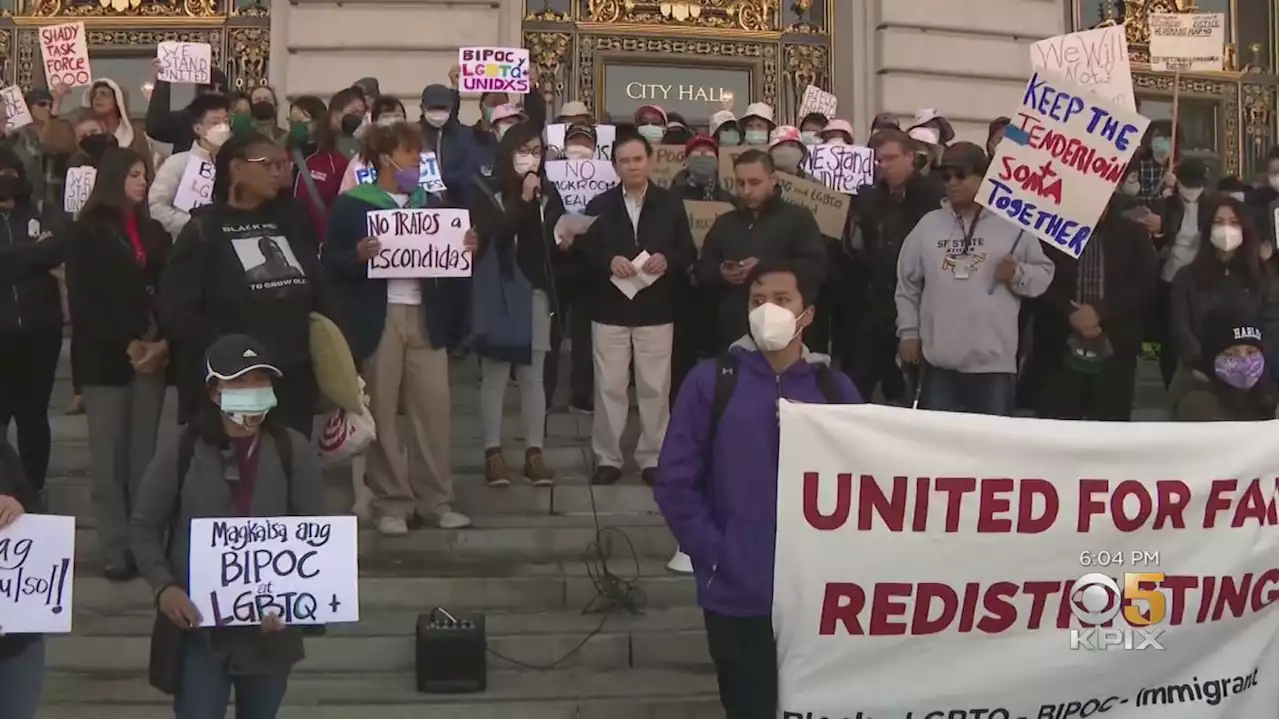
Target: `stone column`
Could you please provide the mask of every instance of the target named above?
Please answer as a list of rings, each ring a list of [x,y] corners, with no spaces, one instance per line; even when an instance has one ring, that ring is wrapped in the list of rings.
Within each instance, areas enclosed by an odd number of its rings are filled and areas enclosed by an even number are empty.
[[[288,101],[283,99],[289,95],[287,84],[289,53],[289,35],[288,26],[290,11],[293,3],[283,0],[270,3],[270,16],[269,35],[270,51],[267,74],[268,80],[284,104],[279,110],[282,115],[288,111]]]
[[[863,143],[869,135],[871,121],[880,108],[871,105],[878,95],[875,91],[877,61],[875,19],[877,15],[876,0],[853,3],[833,2],[832,43],[834,66],[832,91],[839,100],[837,116],[852,122],[856,142]]]
[[[500,0],[498,25],[499,33],[499,45],[510,47],[521,47],[523,43],[522,25],[523,21],[523,0]]]

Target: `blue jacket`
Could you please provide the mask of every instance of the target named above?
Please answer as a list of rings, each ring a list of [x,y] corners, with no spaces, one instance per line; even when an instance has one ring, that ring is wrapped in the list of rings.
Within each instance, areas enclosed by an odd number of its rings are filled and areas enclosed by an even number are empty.
[[[772,608],[776,520],[779,429],[777,402],[780,398],[809,403],[825,403],[817,382],[814,365],[828,363],[827,356],[805,353],[805,359],[778,375],[746,336],[729,349],[738,358],[738,377],[734,392],[720,420],[716,438],[709,437],[716,380],[716,361],[703,361],[692,370],[680,389],[663,444],[654,489],[655,498],[680,547],[694,563],[699,603],[711,612],[738,617],[768,617]],[[852,382],[841,372],[833,373],[842,403],[857,404],[863,402]]]

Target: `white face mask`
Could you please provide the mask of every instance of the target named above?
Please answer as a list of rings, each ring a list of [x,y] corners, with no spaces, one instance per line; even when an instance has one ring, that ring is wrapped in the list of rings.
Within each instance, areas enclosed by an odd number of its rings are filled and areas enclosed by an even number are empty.
[[[376,124],[381,127],[389,127],[399,123],[404,122],[405,118],[402,116],[394,114],[390,115],[383,115],[378,118]]]
[[[540,165],[541,158],[536,155],[522,153],[518,153],[514,155],[513,164],[513,168],[517,175],[523,176],[531,172],[537,171]]]
[[[450,112],[446,110],[432,110],[424,112],[424,118],[430,127],[439,128],[441,127],[449,120]]]
[[[760,350],[770,352],[785,349],[799,333],[797,317],[788,309],[772,303],[765,303],[752,310],[749,314],[749,326],[751,335]]]
[[[227,124],[219,124],[207,129],[203,138],[206,144],[215,149],[220,147],[232,136],[232,130]]]
[[[564,148],[563,152],[565,159],[574,160],[588,160],[593,158],[596,154],[594,148],[578,145],[569,145]]]
[[[1122,185],[1121,189],[1124,194],[1131,197],[1137,196],[1141,188],[1139,180],[1135,178],[1126,180]]]
[[[1190,188],[1179,185],[1179,192],[1182,198],[1186,202],[1197,202],[1203,193],[1204,188]]]
[[[638,133],[651,143],[656,143],[660,142],[666,131],[664,127],[659,125],[643,125],[637,128]]]
[[[1218,249],[1225,252],[1233,251],[1242,245],[1243,239],[1243,234],[1240,227],[1232,225],[1216,225],[1211,229],[1210,241],[1213,246]]]

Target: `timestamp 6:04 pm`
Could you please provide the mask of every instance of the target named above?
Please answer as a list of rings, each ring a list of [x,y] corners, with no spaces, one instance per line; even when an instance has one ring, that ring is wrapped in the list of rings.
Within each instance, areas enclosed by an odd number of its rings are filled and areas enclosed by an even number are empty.
[[[1160,552],[1144,550],[1102,550],[1100,551],[1084,551],[1080,553],[1079,560],[1081,567],[1134,566],[1143,567],[1160,566]]]

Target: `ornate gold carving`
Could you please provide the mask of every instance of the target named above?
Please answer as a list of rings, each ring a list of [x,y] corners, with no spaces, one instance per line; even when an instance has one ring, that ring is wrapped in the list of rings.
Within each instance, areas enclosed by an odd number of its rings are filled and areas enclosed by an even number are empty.
[[[1257,42],[1253,42],[1248,45],[1248,49],[1251,57],[1250,61],[1245,64],[1244,71],[1253,74],[1263,74],[1269,72],[1263,61],[1262,57],[1263,45]]]
[[[525,21],[565,23],[572,21],[570,15],[566,13],[561,13],[550,9],[539,12],[531,12],[526,14]]]
[[[99,0],[95,3],[66,0],[35,0],[30,6],[30,15],[37,17],[81,18],[118,17],[185,17],[200,18],[218,16],[216,0]]]
[[[268,27],[243,27],[228,29],[228,53],[232,60],[232,67],[234,78],[232,85],[236,90],[249,91],[255,87],[267,84],[268,60],[270,49],[270,36]]]
[[[161,29],[150,30],[132,29],[100,29],[89,26],[85,37],[91,55],[104,49],[129,48],[147,48],[154,54],[154,47],[164,41],[199,43],[205,43],[211,46],[212,62],[214,67],[223,67],[223,30],[219,28]],[[38,29],[18,30],[16,71],[14,81],[25,90],[36,84],[44,84],[38,35]],[[0,51],[8,58],[8,35],[3,34],[4,42],[0,44]]]
[[[829,85],[829,55],[825,45],[809,44],[793,44],[786,46],[784,52],[786,77],[792,82],[793,101],[798,105],[800,97],[806,87],[811,84],[825,87]]]
[[[532,62],[537,67],[539,88],[544,95],[550,94],[554,97],[565,97],[565,78],[567,73],[561,73],[562,65],[568,57],[573,36],[566,33],[540,32],[527,32],[524,36],[524,45],[530,52]]]
[[[238,17],[265,18],[270,17],[270,0],[248,0],[243,7],[240,0],[230,0],[231,4],[231,15]]]
[[[1222,155],[1224,174],[1239,176],[1241,170],[1240,131],[1240,84],[1233,82],[1222,82],[1192,78],[1180,77],[1179,92],[1183,97],[1193,95],[1218,101],[1220,110],[1219,115],[1223,127],[1218,138],[1223,142]],[[1147,91],[1172,96],[1174,78],[1172,74],[1136,72],[1132,75],[1135,92]],[[1272,105],[1275,101],[1272,94]]]
[[[1243,102],[1243,115],[1245,126],[1245,138],[1252,147],[1254,156],[1260,156],[1276,141],[1274,135],[1275,115],[1277,104],[1277,91],[1275,85],[1263,85],[1246,83],[1242,85]]]
[[[779,14],[780,0],[641,0],[580,0],[586,4],[586,19],[591,22],[608,23],[630,23],[671,26],[681,25],[715,29],[740,30],[756,32],[776,32],[779,27]]]

